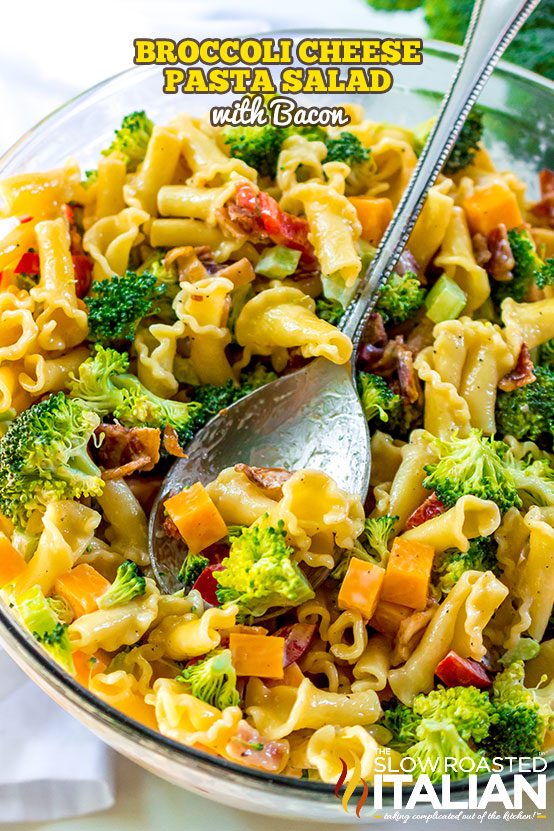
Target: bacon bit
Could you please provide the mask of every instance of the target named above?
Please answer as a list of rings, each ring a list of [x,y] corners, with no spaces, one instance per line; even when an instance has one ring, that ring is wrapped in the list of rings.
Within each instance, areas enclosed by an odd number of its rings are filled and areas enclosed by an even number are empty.
[[[506,226],[501,223],[489,233],[486,238],[481,234],[475,234],[472,239],[475,257],[478,264],[486,269],[488,274],[498,282],[506,282],[512,279],[512,270],[515,264],[508,237]]]
[[[146,513],[149,514],[154,501],[161,486],[163,479],[161,475],[155,474],[150,476],[146,475],[142,475],[134,477],[132,476],[127,479],[127,483],[136,498]]]
[[[539,175],[539,179],[541,194],[541,200],[529,209],[535,216],[545,220],[547,225],[554,228],[554,171],[547,169],[543,169]]]
[[[230,232],[234,237],[242,237],[246,236],[254,243],[265,243],[269,240],[269,236],[265,230],[259,212],[247,206],[240,205],[235,202],[231,201],[217,213],[221,218],[224,228]]]
[[[177,432],[171,425],[165,425],[163,432],[163,445],[165,449],[169,454],[178,458],[187,458],[187,456],[181,448]]]
[[[202,246],[195,246],[194,250],[197,257],[204,267],[209,275],[215,274],[226,267],[224,264],[217,263],[214,259],[212,250],[206,245]]]
[[[520,350],[516,364],[513,370],[507,374],[499,381],[498,386],[503,391],[509,392],[531,383],[537,379],[533,371],[534,367],[527,344],[523,343]]]
[[[230,544],[226,542],[217,542],[219,543],[214,543],[201,551],[201,554],[209,560],[210,564],[220,564],[229,554],[230,548]]]
[[[446,506],[439,500],[434,492],[410,515],[405,526],[405,530],[410,530],[439,515],[446,511]]]
[[[284,769],[288,760],[290,749],[287,741],[269,741],[263,738],[258,731],[244,720],[238,723],[236,735],[230,739],[225,749],[226,756],[230,759],[241,763],[242,765],[273,773],[278,773]]]
[[[165,516],[163,523],[163,528],[165,533],[169,538],[177,540],[182,541],[181,535],[177,527],[171,517]]]
[[[401,255],[397,264],[395,270],[400,276],[404,276],[408,272],[415,273],[418,278],[423,285],[427,285],[427,280],[424,272],[412,253],[406,248]]]
[[[411,331],[406,341],[406,345],[410,350],[414,358],[424,348],[433,344],[433,336],[434,322],[425,316],[415,326]]]
[[[301,623],[296,623],[282,627],[274,633],[274,636],[283,637],[285,640],[283,666],[286,667],[300,659],[310,647],[314,639],[317,627],[313,624]]]
[[[416,402],[420,399],[421,391],[419,380],[414,368],[413,357],[411,350],[404,344],[400,338],[396,338],[397,352],[397,369],[401,395],[408,403],[412,404]]]
[[[106,468],[102,475],[105,480],[114,479],[129,475],[139,469],[146,471],[152,470],[155,465],[159,460],[160,438],[160,429],[144,427],[126,428],[118,424],[107,424],[103,423],[96,430],[94,434],[98,437],[104,436],[102,443],[95,451],[100,464]]]
[[[269,498],[277,500],[281,499],[282,495],[282,486],[293,474],[284,468],[251,467],[243,463],[239,463],[234,466],[235,471],[243,473],[251,482],[264,491]]]
[[[218,276],[231,280],[235,288],[241,287],[253,282],[256,276],[252,264],[245,256],[239,260],[224,266],[218,272]]]

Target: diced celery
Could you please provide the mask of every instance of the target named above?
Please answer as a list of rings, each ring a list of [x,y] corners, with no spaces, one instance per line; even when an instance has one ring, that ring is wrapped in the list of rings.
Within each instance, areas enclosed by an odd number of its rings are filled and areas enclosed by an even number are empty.
[[[462,289],[450,278],[444,273],[427,294],[424,302],[427,309],[427,317],[431,319],[434,323],[455,319],[460,315],[467,302],[466,296]]]
[[[282,279],[292,274],[296,271],[301,254],[301,252],[282,245],[278,245],[264,250],[255,268],[255,272],[271,279]]]

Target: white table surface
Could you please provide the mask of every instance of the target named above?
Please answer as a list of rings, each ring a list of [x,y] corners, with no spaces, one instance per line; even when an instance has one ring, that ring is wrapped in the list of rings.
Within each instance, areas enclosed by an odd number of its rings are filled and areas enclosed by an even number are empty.
[[[354,831],[372,826],[377,829],[385,829],[385,824],[369,819],[355,820],[346,825],[316,825],[311,822],[268,818],[225,807],[188,793],[150,774],[117,754],[116,762],[117,792],[116,804],[110,810],[82,818],[46,823],[35,822],[12,825],[9,831],[203,831],[207,829],[221,831],[295,831],[317,829],[321,831]],[[548,789],[548,805],[545,820],[519,820],[508,823],[514,831],[547,831],[554,827],[554,780]],[[507,823],[503,821],[487,820],[482,823],[476,820],[460,823],[460,831],[476,831],[484,828],[497,831]],[[429,828],[444,831],[445,823],[439,820],[434,822],[414,821],[406,824],[410,831],[422,831]]]

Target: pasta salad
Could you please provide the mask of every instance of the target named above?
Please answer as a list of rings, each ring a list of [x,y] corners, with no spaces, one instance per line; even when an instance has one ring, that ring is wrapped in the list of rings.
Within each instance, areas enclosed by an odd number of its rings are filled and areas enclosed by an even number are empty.
[[[94,169],[82,174],[74,159],[49,172],[16,175],[1,182],[0,257],[0,589],[4,601],[43,648],[83,686],[125,715],[186,745],[253,769],[334,783],[342,772],[371,780],[380,753],[397,766],[408,756],[415,771],[439,780],[448,758],[453,779],[485,771],[493,758],[539,755],[554,746],[554,454],[554,172],[540,173],[541,199],[532,203],[516,174],[497,170],[481,141],[481,113],[472,113],[437,183],[431,188],[403,255],[366,324],[357,360],[357,386],[371,433],[372,479],[365,504],[321,471],[257,468],[241,462],[208,484],[188,482],[164,502],[164,532],[182,547],[181,591],[162,594],[150,569],[146,521],[164,476],[200,426],[241,397],[318,356],[346,365],[353,350],[339,323],[410,179],[430,124],[411,129],[369,121],[359,106],[345,105],[352,121],[347,130],[212,127],[207,120],[180,114],[166,126],[155,126],[143,111],[126,116]]]

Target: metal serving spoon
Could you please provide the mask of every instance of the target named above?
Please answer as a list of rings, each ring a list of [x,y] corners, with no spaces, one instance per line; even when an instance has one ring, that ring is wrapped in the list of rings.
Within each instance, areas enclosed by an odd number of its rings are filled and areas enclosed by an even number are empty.
[[[183,559],[182,544],[168,537],[163,530],[163,501],[184,486],[199,481],[205,484],[215,479],[221,470],[240,462],[259,467],[283,467],[289,470],[313,468],[325,471],[344,489],[365,498],[368,489],[371,461],[369,432],[354,384],[355,361],[364,324],[373,307],[381,287],[395,268],[422,207],[426,193],[435,181],[447,158],[470,110],[500,57],[539,0],[476,0],[463,51],[434,127],[411,179],[368,271],[361,279],[355,297],[343,319],[341,330],[352,339],[354,347],[350,366],[337,366],[320,357],[294,373],[282,377],[242,399],[212,419],[195,437],[186,449],[187,457],[175,462],[164,481],[151,513],[149,527],[150,556],[154,572],[163,591],[172,592],[181,587],[177,575]],[[318,584],[325,575],[325,569],[324,574],[313,575]]]

